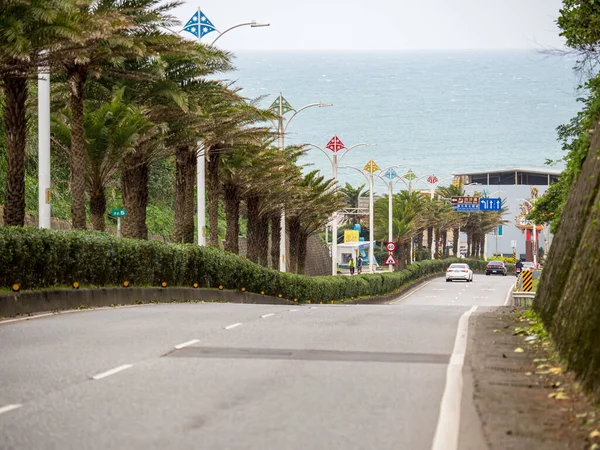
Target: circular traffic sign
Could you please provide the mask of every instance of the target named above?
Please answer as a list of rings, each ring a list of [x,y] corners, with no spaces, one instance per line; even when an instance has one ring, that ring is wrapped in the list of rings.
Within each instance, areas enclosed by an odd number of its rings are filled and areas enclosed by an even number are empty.
[[[396,246],[394,242],[388,242],[386,245],[387,250],[390,252],[394,252],[396,248]]]

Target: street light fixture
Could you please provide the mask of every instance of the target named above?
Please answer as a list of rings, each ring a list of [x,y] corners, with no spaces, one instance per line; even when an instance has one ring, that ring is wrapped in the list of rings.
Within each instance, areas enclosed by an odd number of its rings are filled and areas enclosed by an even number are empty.
[[[323,147],[309,143],[303,144],[305,145],[315,147],[325,154],[332,166],[332,171],[335,182],[335,188],[336,190],[338,181],[337,177],[338,169],[338,165],[346,154],[353,149],[362,146],[374,146],[377,144],[363,143],[356,144],[348,148],[346,148],[341,140],[335,135],[326,146],[327,149],[333,152],[332,158]],[[337,211],[333,213],[332,220],[332,245],[331,249],[332,257],[332,276],[336,276],[338,267],[337,256],[337,239],[338,213]],[[340,151],[346,150],[338,156],[338,152],[342,152]]]
[[[383,177],[379,174],[375,175],[380,179],[385,182],[388,188],[388,242],[393,242],[393,231],[392,233],[393,222],[392,218],[393,212],[393,188],[397,182],[401,180],[394,169],[400,167],[400,165],[393,165],[382,169],[380,173],[383,173]],[[393,272],[393,266],[389,264],[389,272]],[[394,180],[395,178],[399,178],[395,181]]]
[[[284,136],[291,121],[301,112],[312,107],[329,107],[334,105],[321,102],[308,104],[296,110],[288,102],[280,93],[279,97],[271,105],[269,109],[277,115],[277,123],[272,123],[277,129],[279,147],[280,151],[284,151],[285,147],[284,140]],[[286,235],[286,221],[285,208],[282,207],[280,223],[280,246],[279,269],[282,272],[286,272],[287,268],[286,257],[287,250]],[[294,114],[288,119],[286,124],[284,126],[284,115],[290,111],[294,111]]]
[[[206,151],[203,142],[199,142],[197,154],[197,199],[198,221],[198,246],[206,246],[206,203],[205,180]],[[199,6],[197,11],[179,32],[163,27],[172,33],[178,35],[182,31],[188,32],[195,36],[199,42],[204,35],[214,31],[218,31],[206,16],[202,12]],[[255,21],[251,21],[235,25],[218,34],[209,46],[214,46],[217,40],[230,31],[234,29],[246,26],[253,28],[270,26],[270,24],[260,24]]]
[[[246,26],[253,28],[265,27],[269,27],[271,25],[267,23],[258,23],[255,21],[250,21],[252,22],[241,23],[233,26],[219,33],[219,35],[214,39],[210,45],[210,46],[214,46],[217,41],[218,40],[224,35],[230,31],[234,29]]]

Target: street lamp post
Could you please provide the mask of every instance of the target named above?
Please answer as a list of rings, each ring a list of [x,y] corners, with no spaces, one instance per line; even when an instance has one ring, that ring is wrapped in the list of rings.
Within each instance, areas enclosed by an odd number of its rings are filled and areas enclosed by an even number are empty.
[[[369,186],[369,272],[372,273],[374,272],[374,212],[374,196],[373,192],[374,188],[374,173],[380,170],[376,163],[371,159],[362,170],[353,166],[344,166],[344,168],[349,168],[357,171],[365,177]],[[365,172],[370,174],[366,176]]]
[[[313,107],[328,107],[333,105],[331,104],[326,104],[322,102],[309,104],[295,110],[280,93],[279,97],[273,103],[268,109],[276,113],[278,118],[277,129],[279,149],[284,152],[285,147],[284,140],[284,136],[288,126],[297,114],[306,109]],[[282,208],[281,212],[280,227],[280,246],[279,269],[282,272],[286,272],[287,268],[286,255],[287,251],[286,232],[286,219],[285,208]],[[294,114],[289,118],[284,126],[284,115],[290,111],[294,111]]]
[[[50,172],[51,168],[50,151],[50,71],[48,67],[43,66],[39,68],[38,91],[38,194],[39,228],[51,229],[51,214],[50,193],[51,177]]]
[[[218,31],[218,35],[209,46],[214,46],[217,41],[225,34],[235,29],[246,26],[253,28],[270,26],[270,24],[262,24],[255,21],[241,23],[230,27],[220,33],[207,17],[202,12],[199,6],[197,11],[181,30],[177,31],[163,27],[172,33],[178,35],[181,31],[185,31],[195,36],[199,42],[207,34],[214,31]],[[197,161],[197,199],[198,221],[198,232],[197,237],[199,246],[206,246],[206,210],[205,177],[206,151],[203,141],[198,142]]]
[[[394,168],[399,168],[399,165],[394,165],[383,169],[380,171],[383,173],[383,177],[378,174],[376,176],[385,182],[388,188],[388,242],[393,242],[393,188],[400,179],[394,181],[398,176]],[[389,264],[389,272],[393,272],[393,266]]]
[[[332,166],[332,171],[336,190],[338,181],[337,177],[338,169],[338,165],[346,154],[353,149],[362,146],[372,146],[375,144],[365,143],[356,144],[348,148],[346,148],[341,140],[336,136],[334,136],[325,147],[326,148],[333,152],[332,158],[323,147],[308,143],[306,145],[314,147],[320,150],[329,160]],[[337,256],[338,214],[337,211],[332,214],[332,245],[331,249],[332,257],[332,276],[336,276],[338,265]],[[340,153],[338,159],[338,152],[340,152],[345,149],[344,153]]]

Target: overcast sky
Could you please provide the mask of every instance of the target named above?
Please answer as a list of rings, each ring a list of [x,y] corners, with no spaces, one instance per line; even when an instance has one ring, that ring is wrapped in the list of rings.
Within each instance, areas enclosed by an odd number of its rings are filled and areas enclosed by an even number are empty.
[[[232,50],[408,50],[431,49],[516,49],[560,47],[562,41],[555,23],[561,4],[561,0],[325,0],[288,1],[284,0],[206,0],[199,4],[190,0],[176,10],[176,15],[185,23],[200,5],[203,12],[220,31],[238,23],[255,20],[272,24],[269,28],[241,28],[228,33],[219,40],[219,46]],[[203,38],[209,43],[218,35],[214,31]]]

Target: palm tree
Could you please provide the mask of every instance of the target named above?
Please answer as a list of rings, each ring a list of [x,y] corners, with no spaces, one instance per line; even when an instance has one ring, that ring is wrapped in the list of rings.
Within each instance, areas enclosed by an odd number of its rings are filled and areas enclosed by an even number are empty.
[[[419,233],[425,225],[423,210],[427,200],[425,196],[419,192],[414,192],[403,191],[393,196],[392,205],[392,235],[395,242],[399,244],[396,253],[398,263],[395,270],[402,270],[410,260],[410,244],[412,237]],[[382,198],[375,203],[375,237],[379,240],[386,240],[388,235],[388,198]]]
[[[73,43],[62,50],[61,61],[70,91],[71,123],[71,153],[70,158],[71,172],[72,214],[73,228],[82,229],[86,228],[85,201],[85,178],[86,168],[84,122],[84,100],[86,83],[91,76],[97,77],[106,72],[123,76],[129,74],[133,76],[127,69],[127,61],[154,55],[154,51],[178,43],[180,38],[170,35],[164,35],[159,32],[159,27],[173,25],[173,19],[167,14],[176,4],[163,4],[158,0],[134,0],[123,2],[116,0],[107,0],[101,1],[85,0],[77,3],[77,13],[73,15],[75,22],[79,28],[85,31],[81,40]]]
[[[359,200],[361,197],[365,197],[369,195],[368,190],[364,190],[365,186],[364,184],[359,186],[355,189],[350,183],[346,183],[344,187],[340,190],[341,194],[345,197],[346,202],[349,208],[358,209],[359,207]],[[358,223],[358,215],[352,213],[351,219],[354,224]]]
[[[464,187],[461,181],[458,183],[443,187],[438,187],[438,193],[444,197],[444,198],[449,199],[454,196],[464,196],[465,194]],[[452,229],[453,231],[453,254],[455,257],[458,256],[459,248],[460,232],[460,228],[465,222],[465,213],[456,213],[457,219]]]
[[[94,229],[103,231],[105,227],[106,199],[105,192],[113,178],[126,154],[132,151],[143,142],[155,138],[159,128],[148,120],[147,111],[134,105],[126,104],[123,99],[124,90],[120,89],[115,94],[111,102],[103,104],[99,109],[86,109],[84,117],[84,128],[86,139],[86,158],[88,162],[86,176],[87,185],[89,190],[91,215]],[[53,141],[68,154],[71,150],[70,131],[71,118],[67,110],[59,115],[55,113],[53,124]]]
[[[28,97],[28,80],[34,76],[38,66],[48,64],[54,56],[55,47],[63,41],[73,38],[77,35],[76,28],[72,26],[70,13],[73,7],[73,0],[4,0],[0,9],[0,86],[4,93],[4,102],[3,113],[7,152],[6,199],[4,207],[4,225],[23,226],[25,215],[25,154],[27,126],[26,104]]]
[[[325,225],[332,213],[343,207],[345,200],[341,194],[335,190],[335,180],[327,180],[316,171],[312,171],[305,175],[298,184],[294,194],[294,202],[289,210],[290,259],[290,272],[304,274],[307,251],[307,242],[310,235]]]

